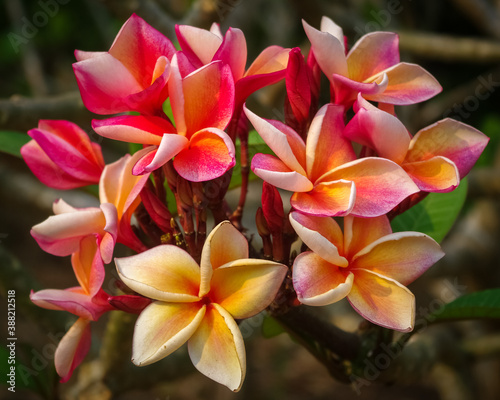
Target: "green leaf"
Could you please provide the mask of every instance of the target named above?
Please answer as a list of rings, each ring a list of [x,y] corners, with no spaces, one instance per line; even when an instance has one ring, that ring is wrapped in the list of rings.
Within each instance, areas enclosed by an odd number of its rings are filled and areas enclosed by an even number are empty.
[[[0,131],[0,151],[14,156],[21,157],[20,150],[22,146],[28,142],[32,138],[25,133],[13,131]]]
[[[394,218],[391,224],[394,232],[409,231],[416,231],[424,233],[430,236],[438,242],[441,242],[453,225],[461,210],[466,198],[467,192],[467,180],[463,178],[458,188],[451,192],[447,193],[431,193],[422,201],[402,214]]]
[[[170,101],[170,98],[167,98],[163,104],[162,107],[163,111],[169,119],[171,123],[175,126],[175,122],[174,120],[173,113]]]
[[[500,318],[500,289],[491,289],[464,295],[445,305],[440,309],[433,313],[428,318],[428,320],[434,322],[438,322],[446,320],[455,320],[483,318]]]
[[[264,317],[262,325],[262,335],[266,338],[272,338],[279,335],[280,334],[285,332],[285,331],[278,321],[272,317],[266,314]]]
[[[145,147],[141,144],[135,143],[129,143],[128,146],[128,150],[131,155],[135,154],[138,151],[144,148]]]

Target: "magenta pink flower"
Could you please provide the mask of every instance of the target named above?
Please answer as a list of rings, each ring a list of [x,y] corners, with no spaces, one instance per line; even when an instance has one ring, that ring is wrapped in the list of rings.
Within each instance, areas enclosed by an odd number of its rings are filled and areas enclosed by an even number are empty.
[[[252,93],[261,88],[275,83],[284,78],[288,59],[289,50],[278,46],[269,46],[260,53],[249,68],[245,70],[247,59],[247,46],[243,32],[236,28],[229,28],[223,38],[219,25],[213,24],[210,31],[186,25],[180,25],[176,26],[177,37],[183,53],[193,68],[198,68],[211,62],[219,60],[230,67],[235,84],[235,113],[239,113],[247,97]]]
[[[91,111],[98,114],[110,114],[128,111],[136,111],[146,114],[154,115],[162,112],[162,104],[168,96],[167,82],[169,75],[169,62],[176,50],[170,40],[149,25],[134,13],[122,27],[108,52],[95,52],[75,51],[75,55],[78,61],[73,66],[84,104]]]
[[[98,320],[102,314],[114,308],[108,303],[108,296],[101,288],[104,278],[104,266],[95,238],[88,236],[82,240],[78,251],[73,254],[71,259],[74,271],[80,286],[63,290],[55,289],[48,289],[39,291],[30,295],[30,299],[37,305],[43,308],[54,310],[65,310],[79,317],[59,343],[54,356],[56,371],[61,378],[61,382],[66,382],[71,376],[75,368],[82,362],[89,350],[91,341],[90,322]]]
[[[65,120],[40,120],[37,128],[28,131],[28,135],[33,139],[21,148],[21,153],[26,163],[36,177],[47,186],[57,189],[71,189],[98,183],[101,174],[104,167],[104,162],[101,151],[101,147],[96,143],[91,142],[85,131],[75,124]]]
[[[311,43],[313,53],[321,69],[330,81],[332,94],[332,102],[351,106],[359,92],[366,99],[379,102],[398,105],[414,104],[428,99],[439,93],[442,89],[438,82],[423,68],[415,64],[400,62],[398,45],[399,41],[397,34],[388,32],[375,32],[367,34],[360,38],[346,55],[343,30],[329,18],[322,17],[320,32],[303,21],[305,31]]]
[[[385,214],[411,194],[418,192],[418,188],[401,167],[392,161],[373,157],[357,159],[350,142],[342,136],[344,125],[344,107],[330,104],[319,109],[310,126],[306,144],[293,129],[278,121],[262,119],[245,108],[248,118],[262,138],[276,155],[258,154],[253,157],[251,167],[253,172],[263,180],[277,187],[294,192],[290,202],[294,208],[305,213],[323,216],[342,216],[350,214],[365,217],[372,217]]]
[[[40,307],[53,310],[63,310],[71,313],[79,317],[62,339],[58,345],[54,357],[56,371],[61,378],[61,382],[66,382],[71,376],[74,370],[83,360],[89,351],[91,342],[90,321],[96,321],[106,312],[117,309],[129,312],[140,313],[151,301],[141,296],[130,295],[110,296],[101,288],[104,281],[105,273],[103,261],[95,237],[87,236],[82,239],[78,250],[72,254],[71,259],[73,270],[80,286],[63,289],[48,289],[30,293],[30,299]]]
[[[190,181],[205,181],[219,177],[235,164],[235,151],[233,142],[223,130],[231,119],[234,101],[234,82],[229,67],[218,61],[205,65],[184,77],[181,74],[178,58],[176,54],[172,60],[172,72],[169,82],[170,100],[174,117],[175,127],[166,119],[150,116],[120,116],[100,121],[94,120],[93,127],[98,134],[113,139],[149,145],[133,168],[133,173],[137,175],[150,172],[160,167],[174,157],[174,167],[181,176]]]
[[[415,300],[413,295],[405,286],[411,283],[444,255],[439,245],[431,238],[419,232],[406,232],[392,233],[388,218],[384,216],[373,218],[363,218],[345,217],[343,232],[333,218],[309,216],[298,212],[291,212],[290,221],[297,234],[312,251],[303,252],[295,259],[293,267],[293,284],[300,302],[313,306],[321,306],[331,304],[346,297],[355,310],[369,321],[387,328],[405,332],[413,330],[415,314]]]

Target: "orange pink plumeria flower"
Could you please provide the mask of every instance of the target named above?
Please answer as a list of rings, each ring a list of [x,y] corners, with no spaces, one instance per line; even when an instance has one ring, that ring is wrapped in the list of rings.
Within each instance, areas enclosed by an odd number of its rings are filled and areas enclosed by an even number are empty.
[[[253,157],[251,167],[253,172],[263,180],[277,187],[294,192],[291,199],[291,205],[297,210],[314,215],[331,216],[344,216],[349,214],[365,217],[384,215],[408,196],[420,190],[400,166],[390,160],[376,157],[357,158],[350,141],[343,137],[344,123],[344,106],[329,104],[320,109],[311,123],[306,142],[292,129],[279,121],[263,119],[245,108],[245,113],[261,137],[276,155],[258,154]]]
[[[421,191],[430,192],[449,192],[457,187],[461,179],[467,175],[487,145],[489,138],[476,129],[466,124],[449,118],[441,120],[420,130],[412,137],[406,128],[397,117],[374,106],[359,95],[356,105],[357,110],[355,116],[351,119],[343,133],[344,137],[365,146],[373,151],[379,156],[392,160],[405,170]]]
[[[245,377],[246,365],[243,339],[235,320],[250,317],[265,309],[273,300],[287,272],[287,266],[270,261],[248,258],[248,244],[246,239],[228,220],[215,227],[207,238],[202,252],[200,265],[185,251],[174,245],[161,245],[134,256],[116,259],[117,270],[124,283],[134,291],[154,300],[140,315],[136,323],[133,340],[132,361],[139,366],[151,364],[167,356],[187,342],[190,357],[197,370],[234,391],[239,391]]]
[[[322,71],[331,82],[332,102],[349,106],[354,102],[359,92],[368,100],[395,105],[403,105],[412,104],[426,100],[438,94],[442,89],[437,80],[419,65],[401,62],[398,49],[399,41],[397,34],[390,32],[373,32],[365,35],[359,39],[346,55],[345,42],[342,28],[327,17],[322,17],[320,30],[315,29],[304,21],[303,26],[310,41],[313,54]]]
[[[407,332],[413,329],[415,314],[415,300],[413,295],[406,287],[423,273],[444,255],[438,243],[425,234],[417,232],[403,232],[393,233],[387,217],[367,218],[345,217],[343,231],[333,218],[311,216],[293,211],[290,215],[290,222],[301,239],[311,250],[298,255],[293,264],[293,283],[299,302],[313,306],[321,306],[331,304],[346,297],[355,310],[367,320],[390,329]]]
[[[121,309],[137,313],[149,304],[149,300],[139,296],[130,295],[112,296],[108,295],[101,287],[104,281],[105,274],[103,261],[95,239],[90,235],[81,240],[79,249],[71,255],[71,261],[79,286],[63,289],[46,289],[31,293],[30,298],[32,302],[40,307],[53,310],[64,310],[79,317],[61,340],[58,345],[54,355],[54,360],[57,373],[61,378],[61,382],[66,382],[71,376],[74,370],[83,360],[90,349],[91,341],[90,323],[97,320],[105,313],[112,310]]]

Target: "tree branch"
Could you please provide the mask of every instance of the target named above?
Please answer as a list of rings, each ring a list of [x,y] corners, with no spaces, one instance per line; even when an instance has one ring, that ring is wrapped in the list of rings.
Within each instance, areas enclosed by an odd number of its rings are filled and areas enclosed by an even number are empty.
[[[500,15],[486,0],[452,0],[456,7],[462,11],[464,15],[474,22],[477,28],[486,33],[500,40]]]
[[[28,98],[20,96],[14,96],[9,99],[0,99],[0,128],[24,131],[36,127],[40,119],[66,119],[79,124],[86,126],[95,115],[89,112],[84,106],[78,91],[74,91],[55,96],[35,98]]]
[[[407,51],[418,56],[441,61],[450,62],[485,63],[494,63],[500,61],[500,45],[497,41],[476,39],[464,37],[459,37],[430,33],[411,31],[397,31],[400,42],[400,50]]]

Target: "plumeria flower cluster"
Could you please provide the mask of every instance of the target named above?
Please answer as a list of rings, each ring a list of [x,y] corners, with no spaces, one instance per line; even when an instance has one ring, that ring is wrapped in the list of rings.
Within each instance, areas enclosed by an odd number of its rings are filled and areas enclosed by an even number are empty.
[[[229,28],[224,35],[216,23],[208,30],[182,25],[176,26],[177,46],[135,14],[124,24],[108,52],[77,51],[73,67],[84,104],[92,112],[107,117],[92,121],[93,130],[102,137],[143,145],[140,149],[106,165],[100,149],[81,128],[68,121],[43,121],[28,133],[32,139],[21,151],[32,172],[46,185],[58,189],[72,189],[91,184],[99,184],[99,207],[75,208],[59,199],[54,204],[54,215],[32,228],[32,235],[44,251],[60,257],[70,256],[78,286],[67,289],[49,289],[30,294],[32,301],[40,307],[68,311],[79,318],[60,343],[55,354],[56,371],[66,382],[90,349],[90,324],[111,309],[138,314],[131,351],[132,361],[139,366],[154,363],[187,343],[190,359],[201,373],[235,391],[241,388],[246,371],[244,342],[237,323],[268,308],[278,313],[299,305],[324,306],[346,298],[360,315],[377,325],[404,332],[414,329],[415,299],[406,287],[444,255],[438,243],[419,231],[392,233],[389,216],[405,211],[430,192],[451,192],[471,169],[489,140],[482,133],[463,123],[446,118],[412,135],[397,117],[393,107],[423,102],[441,91],[441,87],[429,73],[418,65],[400,62],[397,34],[377,31],[363,36],[349,51],[341,28],[328,18],[322,19],[320,31],[304,22],[303,26],[311,45],[306,58],[300,49],[269,46],[247,68],[246,41],[241,29]],[[264,243],[261,253],[250,246],[241,223],[248,181],[248,134],[252,125],[274,154],[256,154],[251,161],[251,169],[263,182],[262,206],[256,213],[256,228]],[[253,92],[283,80],[286,86],[285,121],[268,120],[251,111],[244,103]],[[240,202],[234,211],[225,199],[236,160],[236,147],[240,145],[242,178]],[[111,295],[104,291],[105,264],[112,263],[116,242],[127,246],[134,255],[115,258],[117,282],[110,282]],[[329,80],[329,103],[320,105],[322,74]],[[299,237],[307,250],[292,257],[291,245]],[[290,208],[284,206],[278,188],[291,192]]]

